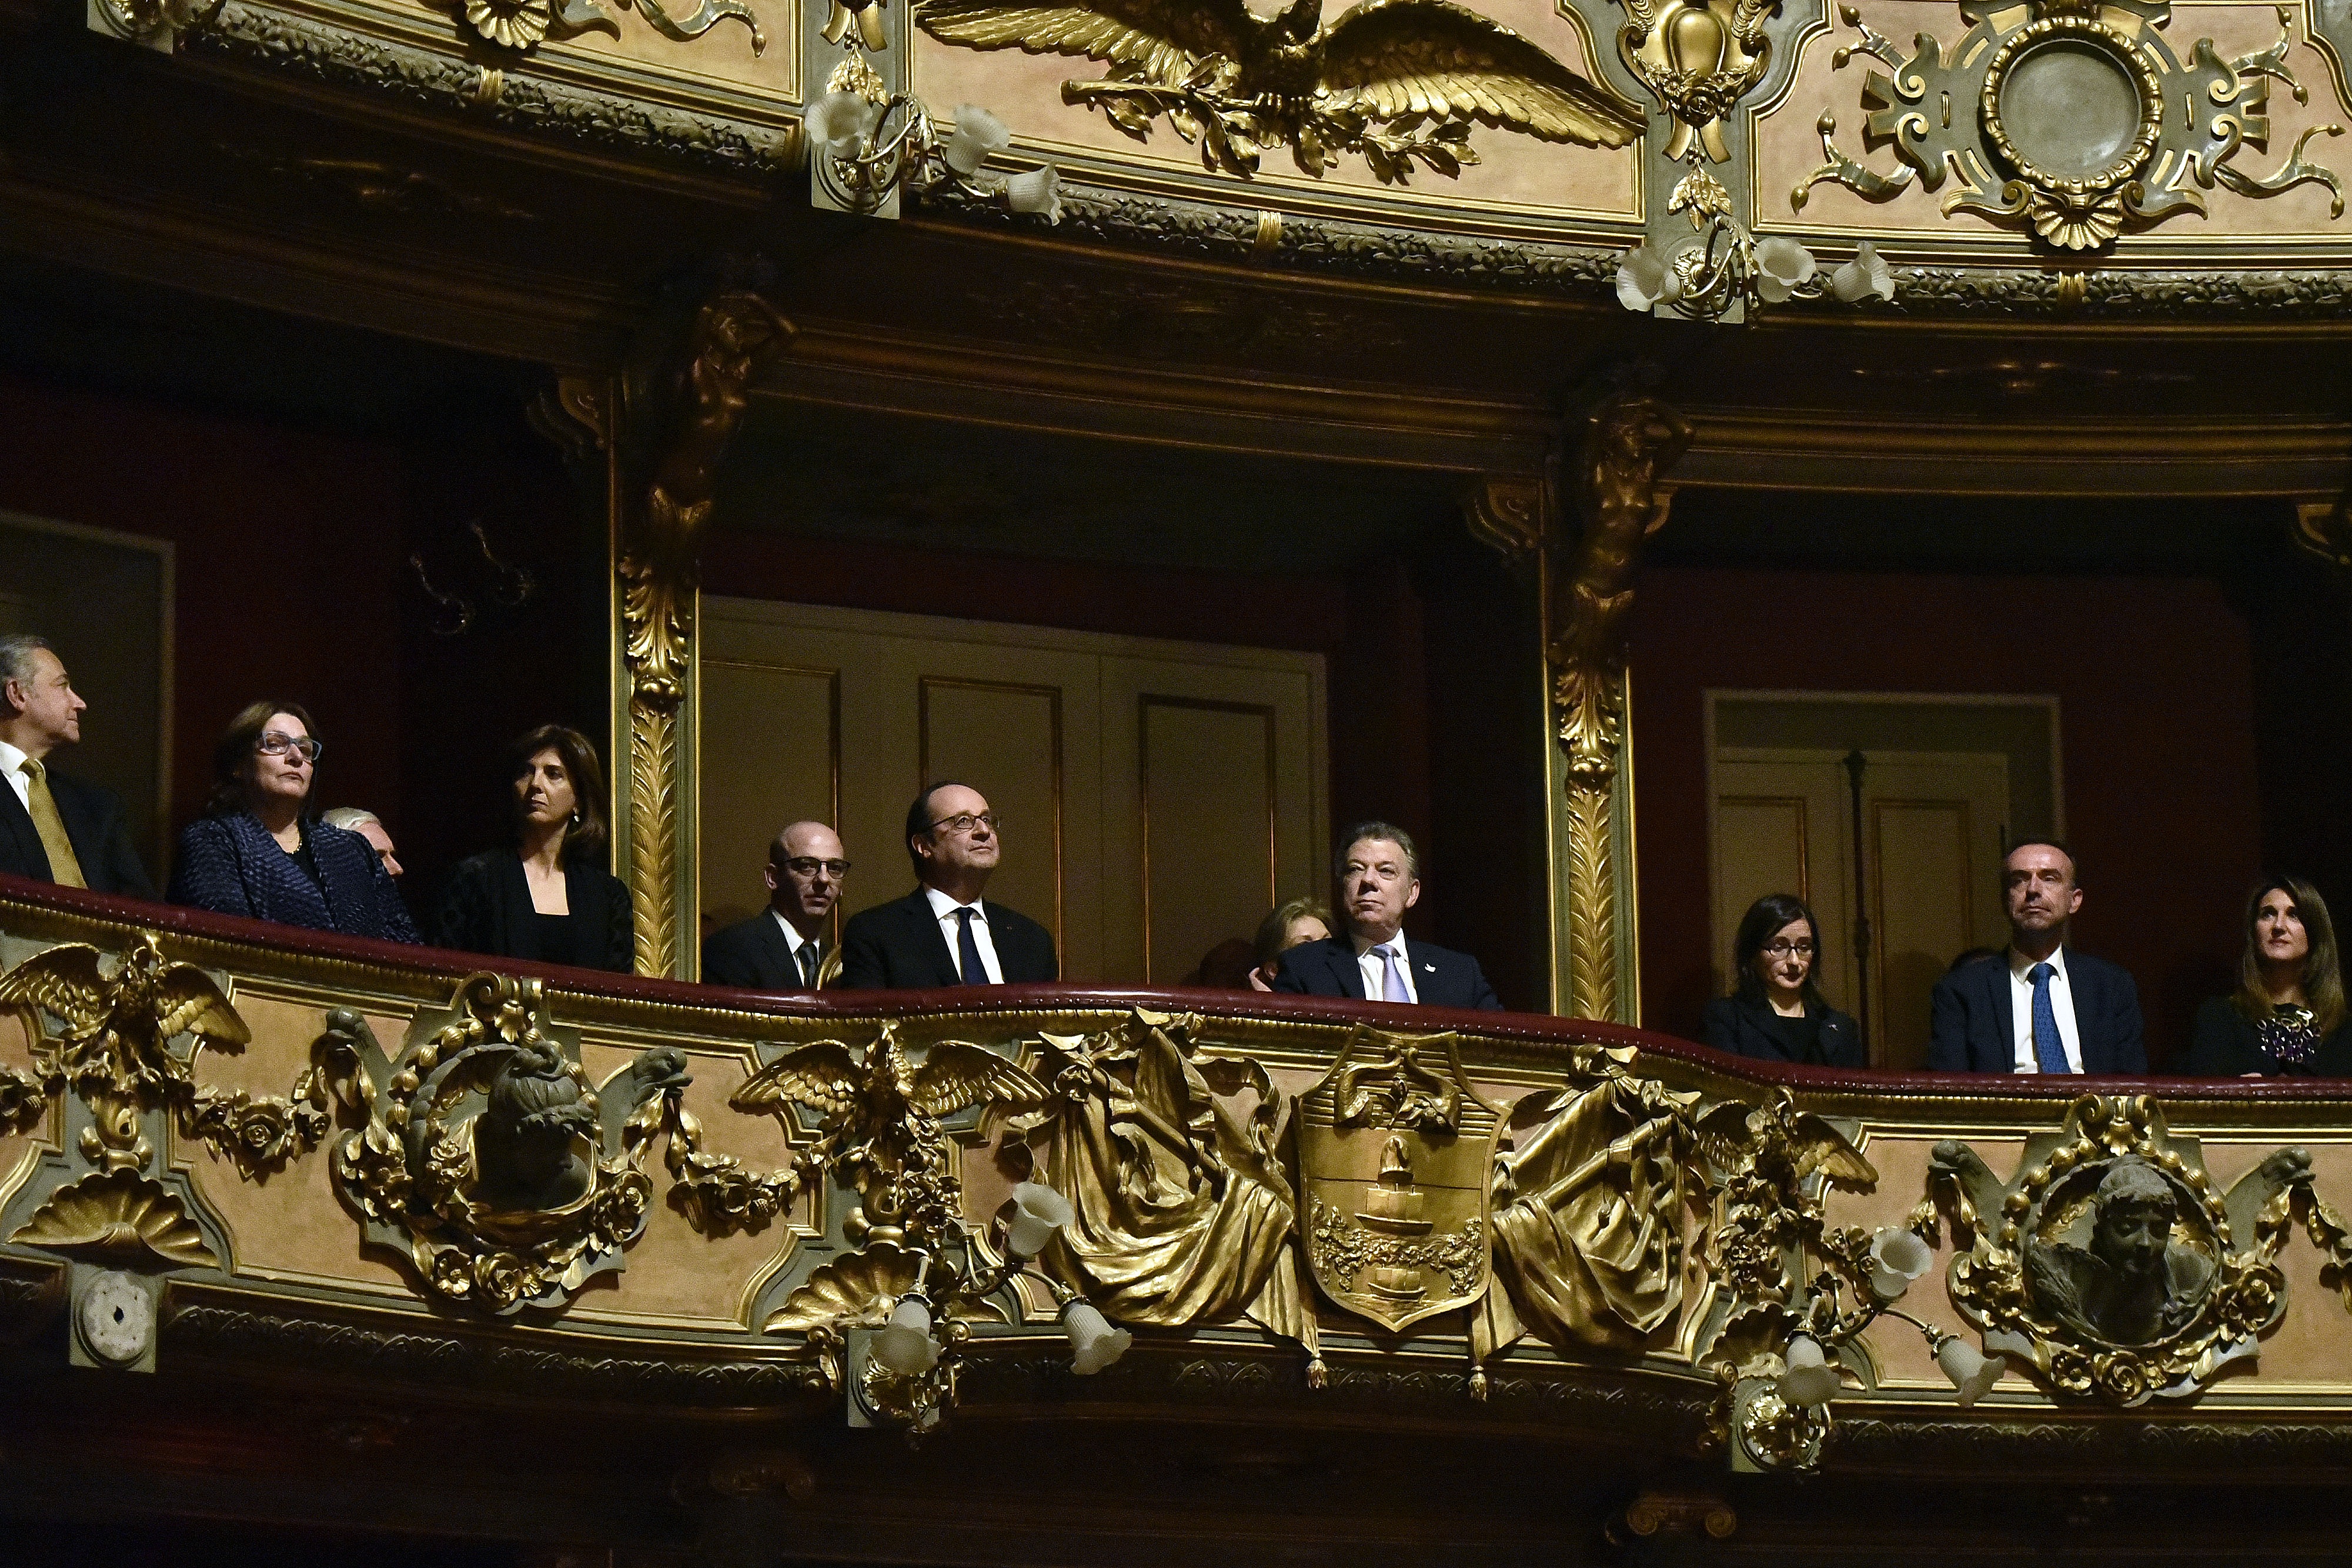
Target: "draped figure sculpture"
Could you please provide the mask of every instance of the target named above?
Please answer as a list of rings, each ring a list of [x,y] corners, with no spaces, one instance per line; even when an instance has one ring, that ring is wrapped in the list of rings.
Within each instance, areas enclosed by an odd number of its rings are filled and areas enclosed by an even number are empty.
[[[1660,1328],[1674,1322],[1682,1303],[1681,1259],[1686,1202],[1685,1161],[1696,1093],[1678,1093],[1627,1074],[1634,1051],[1579,1046],[1570,1085],[1519,1101],[1510,1118],[1517,1146],[1496,1155],[1493,1286],[1474,1318],[1473,1343],[1479,1361],[1529,1333],[1560,1349],[1639,1353]]]
[[[1117,1322],[1183,1327],[1246,1318],[1314,1353],[1318,1337],[1294,1246],[1297,1203],[1276,1151],[1291,1103],[1256,1061],[1197,1055],[1185,1019],[1138,1013],[1120,1028],[1087,1037],[1042,1035],[1035,1071],[1054,1091],[1045,1108],[1008,1124],[1020,1136],[1050,1128],[1045,1154],[1050,1181],[1069,1197],[1076,1216],[1040,1260]],[[1255,1098],[1245,1117],[1225,1103],[1246,1093]]]

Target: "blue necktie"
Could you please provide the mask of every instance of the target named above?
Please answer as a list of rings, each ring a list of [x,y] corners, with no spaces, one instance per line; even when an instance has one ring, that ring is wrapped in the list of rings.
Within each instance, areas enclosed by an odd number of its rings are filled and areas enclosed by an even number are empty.
[[[2028,973],[2033,986],[2032,1005],[2032,1033],[2039,1071],[2047,1074],[2068,1074],[2074,1071],[2068,1064],[2054,1013],[2051,986],[2055,968],[2048,962],[2038,962]]]
[[[991,983],[978,947],[973,930],[974,910],[970,907],[959,907],[956,912],[960,921],[959,940],[959,956],[961,973],[961,983],[967,985],[983,985]]]

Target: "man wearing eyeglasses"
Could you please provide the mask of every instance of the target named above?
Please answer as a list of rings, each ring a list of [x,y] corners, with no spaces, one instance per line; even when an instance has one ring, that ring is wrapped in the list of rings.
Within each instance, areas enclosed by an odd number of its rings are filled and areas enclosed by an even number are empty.
[[[131,841],[124,809],[116,795],[94,784],[48,769],[52,752],[80,739],[80,717],[88,704],[75,692],[62,662],[43,639],[26,634],[0,635],[0,768],[9,787],[0,792],[0,872],[69,886],[152,899],[154,891]]]
[[[937,783],[916,799],[906,818],[907,843],[919,887],[906,898],[861,912],[844,926],[842,985],[849,989],[907,988],[965,985],[1043,983],[1060,977],[1052,936],[1044,927],[999,904],[982,902],[982,894],[1001,856],[997,818],[981,793],[960,782]]]
[[[841,841],[828,825],[808,820],[783,828],[772,843],[763,876],[771,895],[768,907],[756,916],[717,931],[703,943],[702,977],[705,983],[765,990],[817,989],[839,973],[839,949],[827,950],[823,938],[851,867]]]

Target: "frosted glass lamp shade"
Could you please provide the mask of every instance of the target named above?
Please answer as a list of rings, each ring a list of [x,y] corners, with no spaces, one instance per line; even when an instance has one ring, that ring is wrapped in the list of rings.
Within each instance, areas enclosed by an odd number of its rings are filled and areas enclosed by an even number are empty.
[[[1757,267],[1756,287],[1758,295],[1765,303],[1779,303],[1790,298],[1795,287],[1811,279],[1816,269],[1815,258],[1801,245],[1785,236],[1771,236],[1758,242],[1755,250]]]
[[[1792,1340],[1784,1358],[1786,1370],[1777,1383],[1777,1391],[1784,1401],[1794,1406],[1810,1406],[1822,1405],[1837,1393],[1841,1385],[1837,1371],[1827,1364],[1822,1346],[1809,1335],[1798,1335]]]
[[[1031,1259],[1041,1253],[1057,1230],[1070,1222],[1075,1216],[1071,1204],[1053,1188],[1041,1183],[1020,1183],[1012,1189],[1015,1209],[1008,1224],[1008,1244],[1013,1254]]]
[[[875,1336],[872,1347],[874,1358],[893,1374],[910,1375],[926,1372],[938,1363],[940,1348],[930,1333],[931,1322],[928,1303],[919,1295],[910,1294],[901,1299],[893,1312],[887,1326]]]
[[[1015,213],[1042,214],[1051,224],[1058,224],[1061,214],[1058,171],[1048,163],[1035,170],[1011,176],[1006,183],[1005,193],[1008,206]]]
[[[1097,1309],[1084,1301],[1074,1299],[1063,1307],[1063,1322],[1074,1347],[1073,1373],[1089,1376],[1116,1363],[1130,1346],[1133,1338],[1128,1331],[1111,1326]]]
[[[949,139],[942,153],[947,162],[957,173],[968,176],[978,171],[990,156],[1003,152],[1010,145],[1011,132],[1002,120],[985,110],[968,104],[960,106],[955,112],[956,128]]]
[[[825,146],[843,156],[855,155],[855,142],[872,132],[879,121],[879,107],[855,94],[836,91],[823,95],[804,111],[804,133],[810,144]]]
[[[1912,1282],[1924,1274],[1933,1262],[1933,1251],[1914,1232],[1896,1227],[1885,1227],[1874,1233],[1868,1256],[1868,1280],[1871,1291],[1882,1304],[1900,1299]]]
[[[2006,1373],[2006,1363],[2002,1357],[1988,1357],[1964,1340],[1957,1336],[1944,1340],[1936,1350],[1937,1364],[1958,1391],[1958,1406],[1964,1408],[1971,1406]]]

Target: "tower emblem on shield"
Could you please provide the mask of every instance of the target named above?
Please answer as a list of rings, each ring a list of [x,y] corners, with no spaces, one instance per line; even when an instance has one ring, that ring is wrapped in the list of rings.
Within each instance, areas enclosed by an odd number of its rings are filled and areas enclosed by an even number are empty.
[[[1308,1210],[1305,1239],[1311,1272],[1328,1298],[1391,1331],[1477,1300],[1487,1288],[1490,1269],[1489,1186],[1498,1110],[1480,1097],[1462,1072],[1454,1034],[1411,1038],[1360,1029],[1328,1072],[1300,1102],[1299,1152]]]

